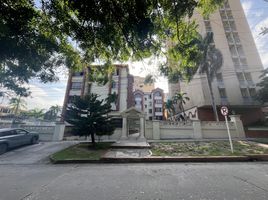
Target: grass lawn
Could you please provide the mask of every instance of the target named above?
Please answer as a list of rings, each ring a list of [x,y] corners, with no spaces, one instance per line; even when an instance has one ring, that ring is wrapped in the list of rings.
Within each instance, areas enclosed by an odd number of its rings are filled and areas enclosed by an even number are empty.
[[[233,155],[258,154],[268,154],[268,148],[264,148],[257,145],[251,142],[243,141],[233,141],[234,150],[234,154],[231,153],[230,146],[228,141],[215,141],[211,142],[183,142],[179,143],[179,142],[156,143],[152,143],[151,145],[151,149],[153,156],[216,156]]]
[[[57,161],[62,160],[99,160],[101,156],[105,153],[112,143],[106,143],[102,142],[104,143],[97,143],[95,148],[94,149],[91,145],[91,143],[80,143],[76,145],[72,146],[60,151],[55,153],[51,155],[51,158]]]
[[[259,143],[268,144],[268,138],[258,138],[256,139],[252,140]]]

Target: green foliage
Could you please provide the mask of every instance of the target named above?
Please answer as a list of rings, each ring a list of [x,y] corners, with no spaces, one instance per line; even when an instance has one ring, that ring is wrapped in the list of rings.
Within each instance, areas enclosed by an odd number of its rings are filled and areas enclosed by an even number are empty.
[[[54,105],[56,106],[51,106],[48,111],[44,114],[44,119],[49,120],[56,120],[59,113],[60,113],[62,109],[59,105]]]
[[[173,103],[176,104],[180,105],[179,106],[180,111],[182,111],[185,115],[184,110],[184,103],[185,105],[187,100],[188,102],[190,99],[187,95],[186,97],[187,93],[182,92],[178,92],[173,96],[172,100],[173,98]]]
[[[172,115],[175,115],[175,111],[174,102],[171,100],[166,100],[168,101],[164,103],[166,104],[164,104],[165,106],[166,111],[167,109],[168,117],[174,116]]]
[[[73,103],[67,107],[66,116],[66,121],[74,126],[77,135],[82,136],[91,136],[92,141],[95,145],[95,134],[100,136],[105,135],[109,135],[113,134],[114,127],[111,122],[111,117],[107,115],[111,110],[110,100],[109,97],[104,100],[99,100],[98,95],[94,94],[90,94],[83,97],[76,96]]]
[[[24,111],[23,113],[20,114],[23,115],[25,117],[32,117],[38,119],[43,119],[45,114],[45,110],[43,109],[35,108],[28,111]]]
[[[206,74],[210,93],[212,106],[216,120],[219,121],[219,119],[216,106],[213,92],[212,87],[212,82],[213,80],[216,76],[217,71],[222,67],[223,63],[223,58],[222,54],[219,50],[215,48],[215,45],[212,45],[213,41],[213,33],[207,33],[206,37],[205,37],[200,45],[203,53],[203,56],[199,66],[199,73],[202,74]]]
[[[31,78],[37,78],[45,83],[58,80],[54,70],[63,65],[75,69],[81,69],[96,61],[100,61],[108,64],[114,61],[126,61],[130,59],[139,60],[153,55],[166,57],[173,60],[176,66],[165,71],[178,71],[182,77],[189,79],[189,74],[196,70],[196,63],[200,56],[200,52],[194,41],[198,39],[195,22],[184,20],[192,16],[194,9],[198,9],[201,13],[206,14],[213,11],[222,0],[203,0],[199,1],[193,0],[176,1],[172,0],[124,0],[120,1],[110,0],[99,0],[93,1],[83,0],[79,1],[69,0],[41,0],[41,8],[36,7],[33,0],[3,0],[0,7],[0,86],[14,91],[21,96],[29,95],[23,84],[28,83]],[[170,39],[174,45],[167,52],[164,44]],[[107,76],[98,75],[94,76],[103,82],[107,81]]]
[[[156,80],[155,79],[153,75],[150,74],[146,76],[144,82],[145,85],[149,85],[148,84],[150,85],[154,83],[155,83]]]
[[[264,103],[268,102],[268,75],[267,77],[268,73],[268,69],[264,70],[262,75],[260,77],[261,81],[256,85],[259,87],[261,88],[257,91],[256,99],[262,103]]]
[[[10,99],[9,103],[9,107],[10,107],[12,111],[15,115],[16,117],[19,114],[22,109],[26,109],[26,105],[27,105],[26,101],[19,96],[20,97],[12,98]]]

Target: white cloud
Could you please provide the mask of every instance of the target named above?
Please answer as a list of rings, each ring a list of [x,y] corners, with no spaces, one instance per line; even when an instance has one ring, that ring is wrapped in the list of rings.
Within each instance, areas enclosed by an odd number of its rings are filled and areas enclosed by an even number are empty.
[[[252,1],[246,1],[242,3],[242,6],[244,10],[246,16],[248,16],[250,12],[251,7],[252,9],[253,3]]]

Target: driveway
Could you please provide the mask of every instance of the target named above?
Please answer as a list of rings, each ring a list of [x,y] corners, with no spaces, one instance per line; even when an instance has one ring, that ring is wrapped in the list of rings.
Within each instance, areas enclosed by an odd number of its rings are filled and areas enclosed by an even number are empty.
[[[53,153],[77,143],[78,142],[68,141],[64,141],[60,142],[41,142],[37,144],[33,145],[26,146],[9,151],[2,155],[0,155],[0,165],[3,164],[34,164],[47,163],[49,162],[48,157],[49,155],[53,154]]]

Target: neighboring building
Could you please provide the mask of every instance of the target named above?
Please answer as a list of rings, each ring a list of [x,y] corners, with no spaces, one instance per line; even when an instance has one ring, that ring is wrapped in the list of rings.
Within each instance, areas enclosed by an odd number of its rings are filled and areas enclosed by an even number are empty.
[[[0,117],[5,116],[9,116],[13,114],[13,112],[11,108],[7,106],[0,106]]]
[[[140,90],[135,90],[133,94],[134,94],[134,96],[135,108],[136,108],[143,111],[146,115],[146,119],[149,120],[163,120],[164,118],[164,93],[162,89],[158,88],[154,89],[150,92],[144,92]]]
[[[144,92],[151,92],[154,88],[155,90],[155,86],[154,83],[148,84],[146,84],[144,83],[145,79],[144,77],[134,76],[133,91],[138,90],[140,90]]]
[[[216,105],[219,112],[221,105],[227,105],[233,114],[241,114],[244,124],[248,124],[261,119],[262,117],[262,113],[259,105],[254,99],[257,90],[256,85],[259,81],[259,77],[263,68],[263,66],[257,50],[241,4],[240,0],[226,1],[223,7],[210,16],[209,18],[205,19],[199,14],[195,13],[193,18],[196,19],[199,25],[199,31],[204,37],[207,32],[214,32],[214,44],[222,53],[224,59],[224,63],[221,69],[217,74],[212,84]],[[196,107],[198,117],[201,120],[214,120],[211,104],[211,100],[206,75],[195,75],[194,79],[188,84],[183,82],[178,85],[181,91],[186,92],[190,99],[185,106],[186,110]],[[220,111],[218,116],[221,116]]]
[[[100,99],[105,99],[110,94],[117,93],[117,102],[111,106],[113,110],[111,114],[115,116],[119,116],[121,112],[134,105],[133,100],[133,76],[129,74],[128,65],[115,65],[115,70],[113,74],[111,74],[111,81],[104,85],[101,85],[95,82],[89,82],[87,79],[87,75],[89,72],[88,68],[81,72],[70,73],[67,85],[63,109],[63,118],[66,110],[67,104],[72,102],[74,96],[82,96],[90,93],[88,92],[98,94]],[[101,67],[100,65],[95,67]]]

